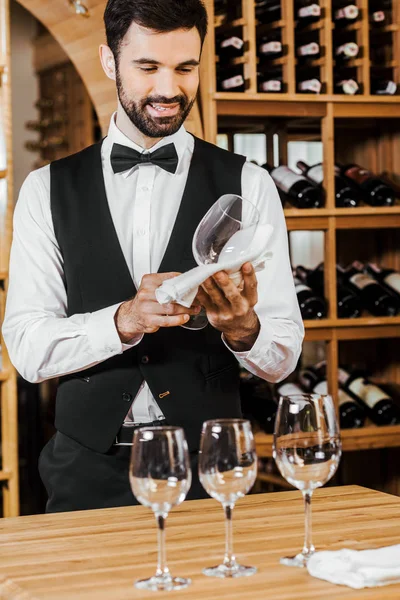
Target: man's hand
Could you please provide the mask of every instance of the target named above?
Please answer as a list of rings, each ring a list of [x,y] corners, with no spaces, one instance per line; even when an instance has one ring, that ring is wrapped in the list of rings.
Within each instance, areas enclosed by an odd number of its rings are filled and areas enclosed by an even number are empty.
[[[212,326],[223,333],[226,340],[233,350],[238,351],[250,350],[257,338],[260,328],[260,324],[254,308],[258,300],[257,281],[252,263],[245,263],[241,270],[243,277],[243,286],[240,290],[231,280],[226,272],[222,271],[205,281],[200,288],[196,298],[205,309],[209,321]]]
[[[170,303],[163,305],[159,304],[155,296],[155,290],[166,280],[174,277],[180,274],[173,272],[160,274],[148,274],[143,276],[140,286],[134,298],[121,304],[115,315],[115,322],[118,333],[122,342],[127,344],[132,338],[145,333],[154,333],[161,327],[175,327],[185,324],[191,316],[200,313],[201,307],[197,305],[189,309],[179,305]]]

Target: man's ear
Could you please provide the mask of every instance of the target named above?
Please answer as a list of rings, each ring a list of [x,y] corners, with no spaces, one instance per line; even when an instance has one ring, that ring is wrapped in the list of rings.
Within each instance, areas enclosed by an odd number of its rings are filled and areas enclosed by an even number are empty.
[[[114,56],[110,48],[105,44],[101,44],[99,48],[99,54],[102,67],[107,77],[115,81],[116,77],[116,73],[115,62]]]

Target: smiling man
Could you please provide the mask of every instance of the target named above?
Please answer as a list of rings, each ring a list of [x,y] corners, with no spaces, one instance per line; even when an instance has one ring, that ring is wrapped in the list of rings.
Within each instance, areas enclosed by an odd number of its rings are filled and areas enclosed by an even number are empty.
[[[204,496],[197,477],[197,453],[202,422],[209,418],[240,417],[238,362],[257,375],[271,382],[281,381],[295,368],[301,347],[303,328],[296,298],[288,254],[287,234],[279,196],[268,173],[240,156],[226,152],[187,133],[183,124],[197,96],[201,51],[207,28],[207,15],[201,0],[109,0],[104,15],[107,43],[100,46],[100,59],[106,76],[116,82],[117,110],[112,116],[107,137],[102,142],[31,173],[23,184],[15,212],[9,291],[3,333],[14,365],[27,380],[37,382],[59,376],[55,423],[57,432],[40,454],[39,469],[49,496],[47,507],[49,512],[135,504],[129,485],[128,469],[133,430],[143,423],[179,425],[185,428],[191,454],[193,482],[188,498]],[[205,282],[192,308],[157,304],[155,290],[162,281],[195,266],[190,244],[197,224],[213,203],[224,193],[242,194],[259,208],[261,218],[275,227],[270,246],[274,257],[257,277],[250,263],[242,266],[244,285],[239,290],[223,271]],[[181,327],[204,306],[210,324],[198,332]]]

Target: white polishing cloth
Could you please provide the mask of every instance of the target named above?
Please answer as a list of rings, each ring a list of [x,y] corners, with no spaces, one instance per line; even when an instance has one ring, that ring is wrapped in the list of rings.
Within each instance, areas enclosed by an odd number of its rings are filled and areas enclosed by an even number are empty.
[[[387,585],[400,582],[400,544],[376,549],[359,551],[347,549],[336,551],[325,551],[317,552],[308,560],[307,567],[310,574],[315,577],[326,580],[332,583],[344,585],[357,589]]]
[[[221,270],[226,271],[237,285],[241,283],[240,267],[247,262],[252,262],[256,272],[264,268],[264,262],[272,257],[272,253],[267,250],[269,240],[273,231],[273,226],[259,223],[250,245],[248,241],[249,231],[245,229],[237,231],[225,245],[221,252],[217,263],[198,266],[185,273],[164,281],[160,287],[156,289],[155,294],[159,304],[165,304],[171,302],[176,302],[187,308],[191,306],[199,287],[205,280]]]

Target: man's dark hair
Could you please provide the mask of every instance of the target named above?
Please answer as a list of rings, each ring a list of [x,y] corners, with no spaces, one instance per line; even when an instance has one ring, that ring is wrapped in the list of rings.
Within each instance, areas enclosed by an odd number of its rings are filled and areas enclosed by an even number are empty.
[[[107,43],[113,53],[115,59],[118,59],[121,43],[132,22],[146,28],[151,29],[159,33],[172,31],[178,29],[191,29],[196,26],[203,44],[207,31],[207,12],[202,0],[108,0],[104,15]]]

